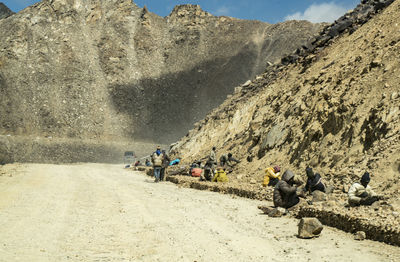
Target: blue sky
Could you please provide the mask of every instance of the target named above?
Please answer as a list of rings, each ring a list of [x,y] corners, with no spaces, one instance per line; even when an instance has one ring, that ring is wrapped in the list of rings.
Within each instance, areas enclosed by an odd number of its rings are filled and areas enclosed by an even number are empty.
[[[348,10],[354,8],[361,0],[196,0],[133,0],[140,7],[146,5],[150,11],[164,17],[169,14],[175,5],[188,3],[195,4],[199,4],[204,10],[216,15],[225,15],[245,19],[258,20],[271,23],[275,23],[290,19],[304,20],[308,20],[312,22],[332,22],[343,14]],[[0,0],[12,10],[16,12],[26,7],[40,1],[34,0]]]

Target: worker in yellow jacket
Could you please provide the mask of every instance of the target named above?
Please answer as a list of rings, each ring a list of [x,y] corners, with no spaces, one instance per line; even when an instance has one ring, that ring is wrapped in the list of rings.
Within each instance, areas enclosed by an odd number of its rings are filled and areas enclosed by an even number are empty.
[[[280,171],[280,167],[278,166],[274,166],[276,167],[270,167],[265,170],[266,175],[265,176],[263,181],[263,185],[264,187],[269,186],[274,186],[278,183],[281,178]]]
[[[217,171],[212,181],[213,182],[228,182],[229,180],[226,173],[222,167],[219,167],[218,166]]]

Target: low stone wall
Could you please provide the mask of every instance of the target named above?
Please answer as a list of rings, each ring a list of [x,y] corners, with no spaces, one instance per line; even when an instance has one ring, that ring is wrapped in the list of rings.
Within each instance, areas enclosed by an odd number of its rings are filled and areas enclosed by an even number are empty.
[[[400,232],[399,228],[395,228],[390,224],[380,224],[379,221],[373,220],[368,220],[364,218],[359,218],[355,217],[348,213],[339,213],[334,211],[319,209],[321,208],[307,207],[301,207],[297,215],[297,218],[310,217],[316,217],[325,225],[337,228],[346,232],[353,233],[360,231],[364,231],[366,234],[366,238],[371,240],[380,241],[392,245],[400,246]]]
[[[202,182],[197,179],[189,177],[173,176],[169,176],[165,179],[168,181],[185,187],[190,188],[201,190],[206,190],[219,193],[235,195],[236,196],[259,200],[266,200],[271,201],[272,192],[270,188],[262,190],[257,190],[258,186],[244,185],[235,184],[227,183],[222,183]]]

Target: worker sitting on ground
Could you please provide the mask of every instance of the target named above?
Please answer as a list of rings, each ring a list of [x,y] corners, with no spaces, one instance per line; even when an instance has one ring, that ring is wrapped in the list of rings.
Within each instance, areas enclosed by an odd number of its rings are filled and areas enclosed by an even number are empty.
[[[234,158],[232,154],[230,153],[226,154],[228,155],[225,154],[220,157],[220,164],[222,167],[226,167],[226,166],[230,167],[234,167],[236,164],[240,163],[240,161]]]
[[[367,205],[371,205],[378,200],[379,200],[379,198],[376,194],[369,186],[370,178],[370,174],[367,172],[365,172],[361,179],[360,183],[354,183],[350,188],[348,192],[348,200],[350,205],[352,206]]]
[[[293,172],[289,170],[288,170],[284,172],[284,173],[281,180],[277,183],[274,189],[273,198],[274,206],[277,207],[290,208],[294,206],[299,203],[300,200],[297,194],[297,187],[293,186],[295,182],[294,179],[295,176]]]
[[[191,174],[193,169],[196,168],[201,168],[201,161],[196,160],[190,165],[189,174],[190,176]]]
[[[319,173],[314,174],[313,169],[309,167],[307,169],[306,167],[307,181],[306,185],[303,191],[311,193],[315,191],[316,190],[318,190],[322,192],[326,192],[326,188]]]
[[[264,187],[269,186],[274,186],[278,183],[281,178],[280,173],[280,167],[278,166],[274,166],[276,167],[270,167],[265,170],[266,175],[265,176],[263,181],[263,185]]]
[[[218,167],[217,170],[217,171],[214,177],[213,176],[212,182],[228,182],[229,180],[225,171],[222,167]]]
[[[142,165],[139,159],[138,161],[135,161],[137,162],[133,165],[136,167],[141,166]]]
[[[215,173],[211,167],[206,163],[205,167],[204,165],[204,170],[202,175],[200,179],[202,181],[210,181],[210,182],[212,181],[214,177],[214,173]]]
[[[146,158],[145,165],[149,167],[150,165],[151,167],[151,163],[148,158],[147,160]]]

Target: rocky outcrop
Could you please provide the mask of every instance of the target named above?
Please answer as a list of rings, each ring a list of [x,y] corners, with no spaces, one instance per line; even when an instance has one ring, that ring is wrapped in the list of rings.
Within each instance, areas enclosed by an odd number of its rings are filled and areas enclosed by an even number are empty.
[[[266,66],[279,60],[285,55],[305,43],[320,30],[321,25],[292,21],[274,25],[225,17],[215,17],[195,5],[177,6],[169,16],[163,18],[136,6],[131,0],[89,1],[44,0],[0,22],[0,126],[0,134],[77,139],[90,139],[100,141],[129,141],[172,142],[187,132],[194,122],[204,117],[209,110],[218,105],[232,92],[234,87],[264,71]]]
[[[11,11],[4,3],[0,2],[0,19],[3,19],[8,17],[14,14],[15,13]]]

